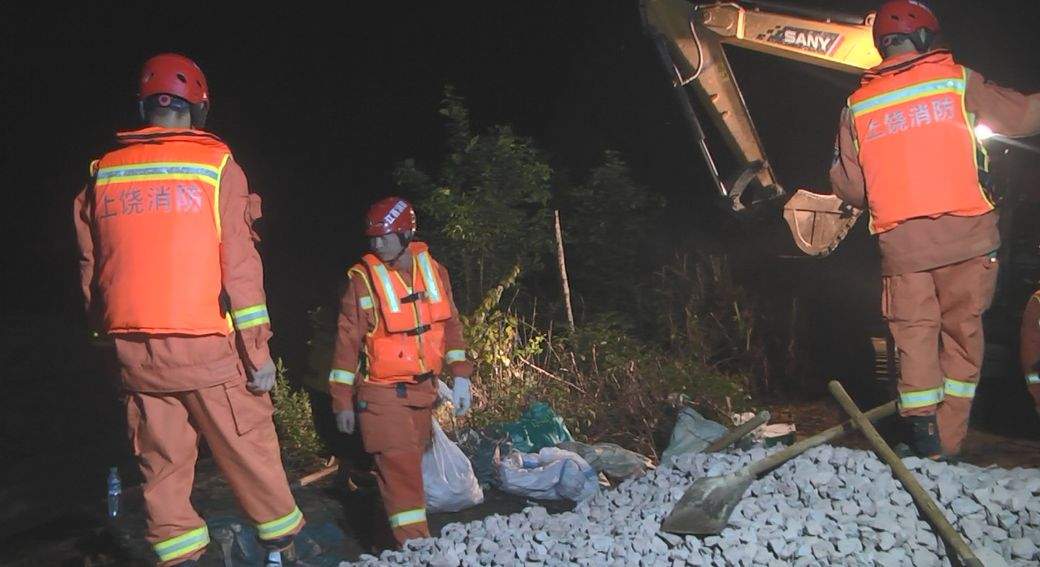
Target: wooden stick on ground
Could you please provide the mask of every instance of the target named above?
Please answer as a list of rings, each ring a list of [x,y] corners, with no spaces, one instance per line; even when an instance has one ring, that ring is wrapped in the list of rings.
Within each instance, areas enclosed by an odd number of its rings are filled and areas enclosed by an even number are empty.
[[[312,484],[337,472],[340,466],[334,456],[330,460],[328,465],[319,470],[301,477],[297,482],[299,486],[305,486]]]

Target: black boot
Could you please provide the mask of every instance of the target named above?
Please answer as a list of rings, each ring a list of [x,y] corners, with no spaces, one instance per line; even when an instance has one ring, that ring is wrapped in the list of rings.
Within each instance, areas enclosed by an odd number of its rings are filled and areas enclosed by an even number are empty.
[[[294,544],[294,536],[288,536],[268,541],[260,541],[265,554],[265,558],[264,567],[277,567],[290,566],[296,563],[296,556]]]
[[[911,431],[911,443],[913,452],[918,456],[923,458],[938,459],[942,456],[942,451],[938,431],[936,414],[924,416],[907,416],[905,419],[909,422]]]

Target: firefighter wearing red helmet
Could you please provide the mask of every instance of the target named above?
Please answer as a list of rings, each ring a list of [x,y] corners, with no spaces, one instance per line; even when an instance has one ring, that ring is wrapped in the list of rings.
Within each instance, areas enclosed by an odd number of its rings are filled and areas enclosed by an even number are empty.
[[[884,3],[876,13],[872,31],[875,45],[884,58],[888,57],[887,52],[894,45],[909,41],[917,52],[926,52],[931,48],[940,32],[939,20],[929,6],[917,0],[892,0]]]
[[[416,214],[406,199],[390,197],[376,202],[367,212],[365,232],[371,249],[347,272],[349,283],[342,298],[333,362],[329,383],[338,428],[345,433],[353,433],[357,415],[365,449],[375,457],[378,484],[395,541],[400,546],[408,539],[429,537],[421,468],[422,456],[431,439],[431,411],[438,397],[437,379],[444,373],[453,377],[452,400],[457,416],[466,413],[471,405],[470,380],[474,365],[467,358],[462,326],[453,299],[448,271],[432,257],[426,245],[415,240]]]
[[[204,127],[210,104],[207,81],[202,71],[194,61],[182,55],[171,53],[163,53],[150,58],[143,66],[140,77],[138,97],[141,120],[148,122],[148,114],[154,114],[154,109],[189,110],[191,126],[200,129]]]
[[[192,565],[203,553],[210,540],[206,524],[190,504],[199,437],[203,437],[246,514],[253,521],[270,565],[281,565],[304,521],[287,484],[272,418],[273,407],[268,392],[274,386],[276,370],[267,345],[271,334],[263,283],[263,269],[252,224],[260,217],[260,197],[249,192],[245,175],[219,137],[201,130],[210,100],[205,76],[196,64],[180,54],[160,54],[145,62],[140,78],[139,99],[143,129],[117,133],[115,148],[91,164],[89,182],[75,200],[74,219],[80,251],[81,282],[90,318],[112,338],[121,369],[130,437],[144,478],[144,499],[147,511],[147,537],[163,565]]]
[[[952,458],[960,452],[983,359],[982,314],[990,307],[997,280],[997,252],[1001,245],[994,202],[990,194],[987,151],[974,132],[981,123],[1005,137],[1024,137],[1040,132],[1040,95],[1027,96],[986,81],[980,74],[957,63],[949,50],[939,47],[940,22],[928,4],[917,0],[891,0],[881,5],[872,24],[875,43],[884,61],[865,73],[842,113],[830,176],[835,194],[847,202],[870,213],[870,231],[878,237],[882,263],[882,310],[901,356],[901,376],[898,384],[900,412],[910,427],[913,452],[936,459]]]

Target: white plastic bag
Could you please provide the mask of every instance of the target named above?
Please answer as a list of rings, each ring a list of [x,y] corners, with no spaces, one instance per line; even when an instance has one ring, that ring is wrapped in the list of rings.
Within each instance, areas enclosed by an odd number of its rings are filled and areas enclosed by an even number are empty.
[[[540,450],[537,454],[512,451],[498,463],[498,471],[501,489],[506,492],[535,499],[554,500],[566,498],[576,501],[582,501],[594,495],[600,489],[596,471],[584,460],[578,454],[553,447],[547,447]]]
[[[455,512],[482,503],[484,498],[483,492],[474,473],[470,462],[463,452],[445,435],[436,419],[432,419],[432,443],[422,457],[422,472],[427,512]]]

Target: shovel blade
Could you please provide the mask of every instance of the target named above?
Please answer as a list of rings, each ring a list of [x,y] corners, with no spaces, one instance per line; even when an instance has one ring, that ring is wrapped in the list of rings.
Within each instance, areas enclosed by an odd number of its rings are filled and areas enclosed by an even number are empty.
[[[662,523],[662,531],[678,534],[705,535],[714,535],[720,533],[726,526],[733,511],[754,479],[751,475],[737,473],[718,477],[706,477],[695,480]]]

